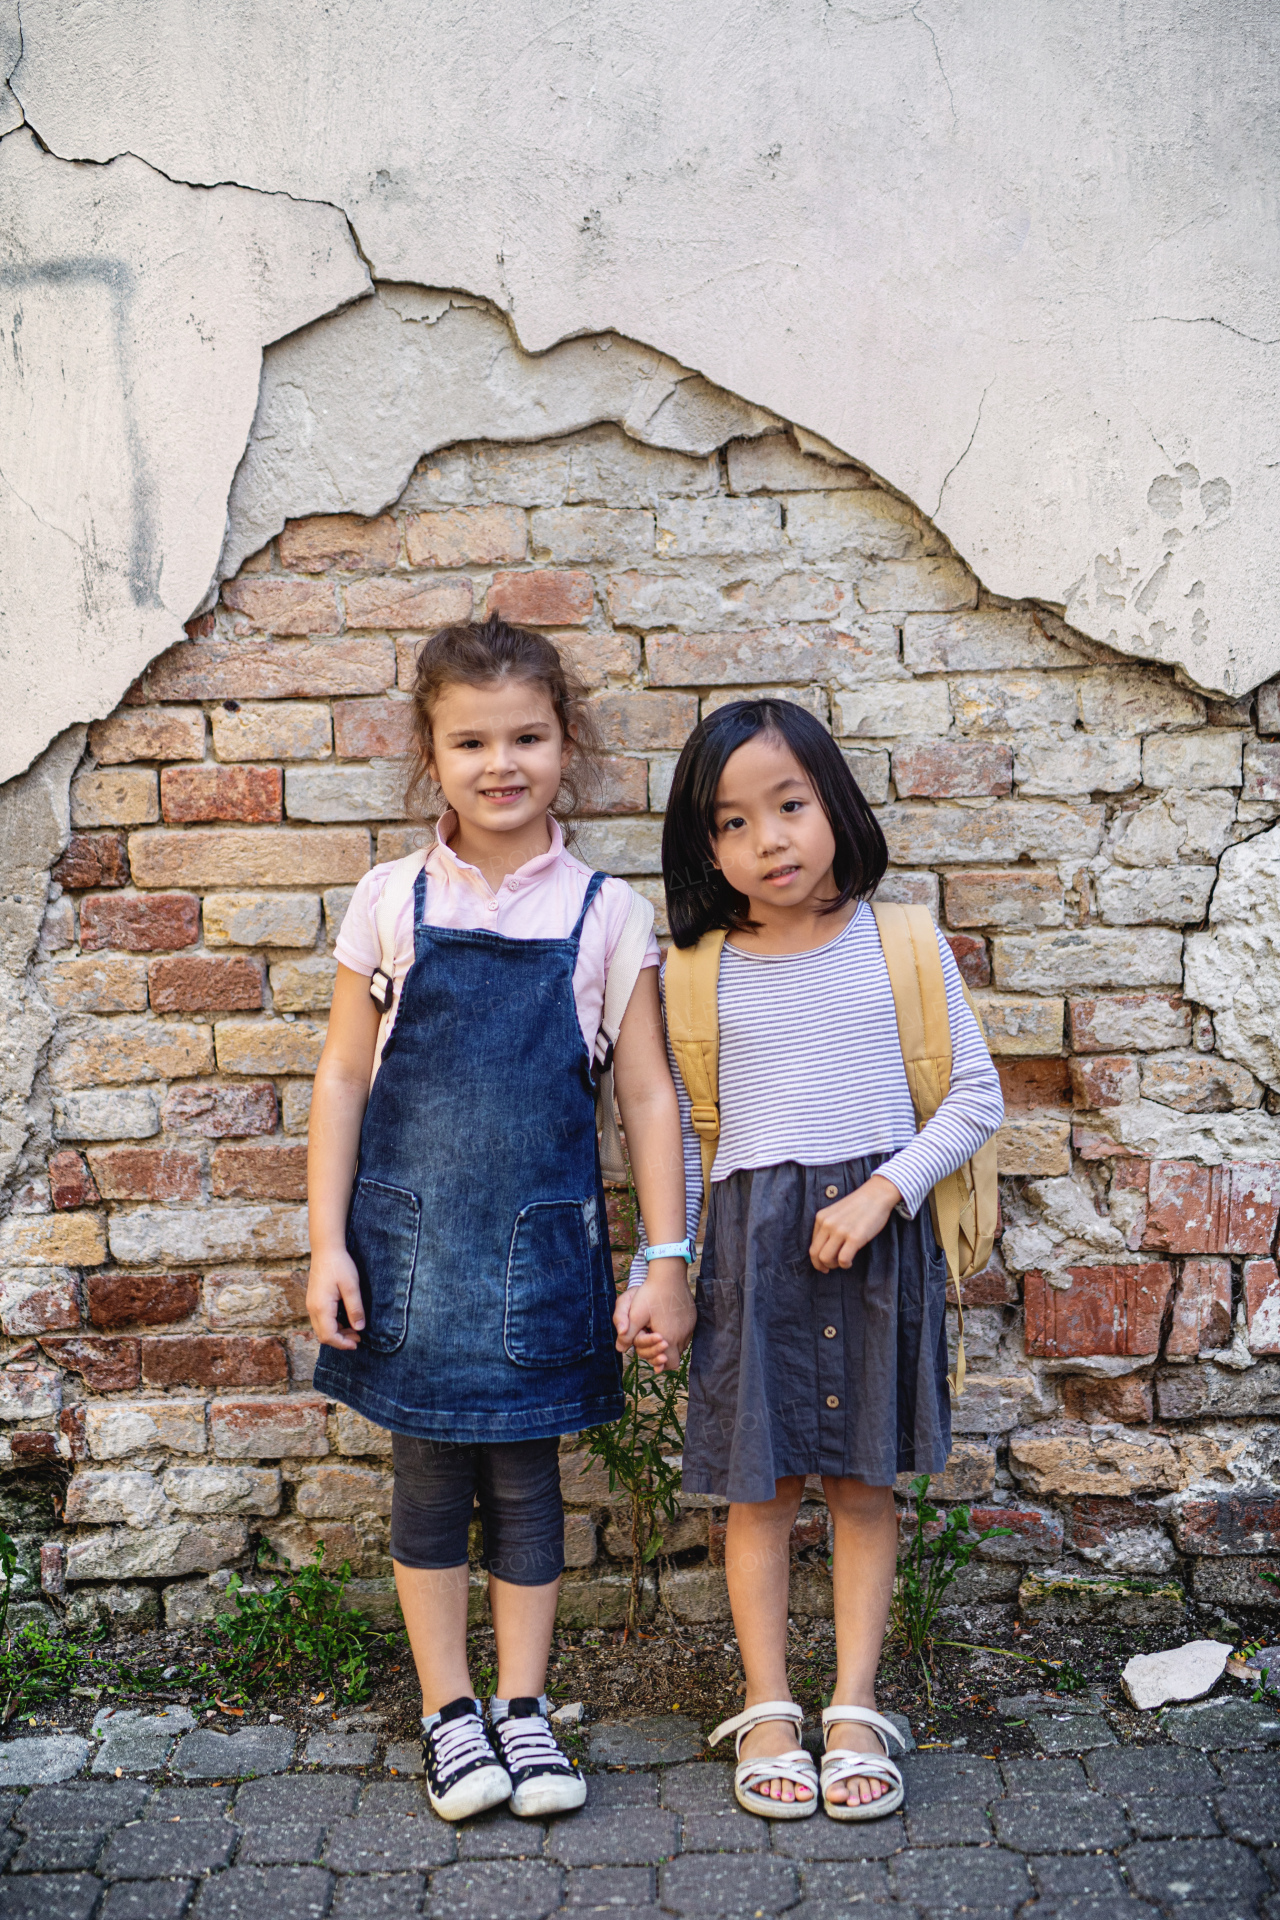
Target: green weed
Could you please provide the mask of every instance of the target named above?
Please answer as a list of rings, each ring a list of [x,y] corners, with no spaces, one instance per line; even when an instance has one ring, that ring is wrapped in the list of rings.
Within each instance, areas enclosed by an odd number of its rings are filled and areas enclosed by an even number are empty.
[[[912,1481],[909,1487],[915,1510],[915,1532],[905,1555],[900,1559],[892,1603],[891,1626],[907,1651],[919,1660],[928,1685],[927,1656],[932,1643],[935,1620],[946,1593],[979,1545],[991,1538],[1009,1534],[1012,1530],[995,1526],[975,1535],[970,1530],[970,1513],[967,1506],[956,1506],[947,1513],[943,1527],[936,1528],[942,1513],[928,1501],[929,1476],[922,1474]]]
[[[626,1406],[619,1422],[590,1430],[586,1436],[589,1451],[608,1469],[610,1490],[620,1489],[630,1496],[632,1561],[626,1632],[628,1637],[639,1630],[644,1571],[663,1550],[664,1538],[658,1519],[675,1520],[681,1483],[680,1454],[683,1444],[683,1428],[679,1412],[680,1399],[687,1393],[689,1358],[687,1350],[678,1372],[658,1374],[632,1350],[622,1378]]]
[[[255,1683],[299,1667],[312,1667],[327,1685],[353,1702],[366,1698],[371,1689],[370,1659],[379,1635],[365,1616],[342,1605],[351,1567],[344,1561],[333,1578],[322,1570],[324,1542],[319,1543],[313,1559],[300,1568],[277,1574],[266,1592],[248,1591],[237,1574],[228,1582],[227,1595],[235,1599],[236,1611],[218,1614],[213,1629],[221,1644],[220,1668],[228,1687],[243,1695]]]

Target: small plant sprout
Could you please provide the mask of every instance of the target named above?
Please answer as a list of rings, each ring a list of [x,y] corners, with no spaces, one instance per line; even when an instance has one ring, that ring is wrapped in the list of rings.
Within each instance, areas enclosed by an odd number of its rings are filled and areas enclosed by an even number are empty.
[[[907,1652],[919,1660],[931,1698],[927,1660],[934,1640],[934,1623],[946,1593],[979,1545],[992,1538],[1011,1534],[1011,1528],[993,1527],[974,1535],[970,1530],[970,1509],[964,1505],[951,1508],[940,1528],[941,1511],[928,1501],[929,1476],[921,1474],[909,1484],[914,1508],[914,1532],[905,1554],[900,1557],[892,1605],[891,1626]]]
[[[380,1637],[365,1615],[344,1605],[344,1592],[352,1570],[344,1561],[333,1578],[322,1570],[324,1543],[318,1543],[313,1559],[296,1570],[278,1574],[264,1593],[247,1590],[238,1574],[233,1574],[227,1586],[227,1598],[234,1598],[236,1611],[218,1614],[213,1627],[226,1649],[219,1668],[241,1693],[268,1671],[281,1672],[296,1664],[313,1666],[330,1688],[354,1702],[366,1698],[371,1689],[369,1665],[374,1643]],[[259,1561],[270,1553],[264,1545]]]

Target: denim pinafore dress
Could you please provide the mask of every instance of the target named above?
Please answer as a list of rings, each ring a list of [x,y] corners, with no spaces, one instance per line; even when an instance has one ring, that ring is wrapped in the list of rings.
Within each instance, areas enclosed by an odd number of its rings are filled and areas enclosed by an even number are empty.
[[[367,1322],[355,1352],[321,1347],[314,1385],[394,1433],[463,1445],[553,1437],[617,1419],[624,1409],[612,1321],[615,1296],[596,1134],[592,1064],[578,1021],[572,981],[582,926],[606,875],[593,873],[577,921],[567,939],[525,939],[425,925],[426,871],[414,891],[414,956],[365,1113],[346,1241],[359,1273]]]

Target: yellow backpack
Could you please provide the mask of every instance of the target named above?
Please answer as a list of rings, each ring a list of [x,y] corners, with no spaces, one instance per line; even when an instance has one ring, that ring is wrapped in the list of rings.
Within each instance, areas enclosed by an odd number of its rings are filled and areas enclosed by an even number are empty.
[[[900,1043],[918,1129],[935,1113],[949,1089],[952,1061],[951,1035],[943,972],[932,919],[926,907],[876,903],[873,907],[894,998]],[[666,959],[665,992],[668,1033],[692,1104],[692,1122],[701,1142],[704,1191],[709,1184],[720,1132],[718,1065],[719,1061],[718,977],[725,932],[713,929],[687,950],[671,946]],[[949,1283],[955,1287],[959,1325],[956,1368],[947,1380],[954,1396],[964,1393],[965,1371],[962,1282],[988,1265],[996,1229],[998,1200],[995,1140],[991,1140],[931,1190],[930,1206],[935,1232],[946,1259]],[[982,1028],[978,1008],[965,988],[965,998]]]

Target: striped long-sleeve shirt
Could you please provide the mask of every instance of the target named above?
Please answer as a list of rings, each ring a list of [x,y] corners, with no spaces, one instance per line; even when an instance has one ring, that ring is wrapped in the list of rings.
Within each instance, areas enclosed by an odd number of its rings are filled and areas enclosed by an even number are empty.
[[[824,1165],[875,1154],[892,1155],[880,1170],[903,1195],[903,1211],[914,1216],[934,1185],[970,1157],[1000,1127],[1004,1109],[999,1081],[962,989],[951,947],[938,935],[954,1051],[949,1093],[918,1133],[899,1042],[894,1001],[874,916],[864,902],[837,937],[820,947],[794,955],[756,955],[725,944],[719,975],[721,1133],[711,1181],[721,1181],[737,1170],[784,1164]],[[691,1124],[689,1097],[669,1047],[682,1120],[689,1233],[696,1235],[702,1184],[699,1142]],[[632,1286],[644,1279],[644,1259],[638,1254],[630,1276]]]

